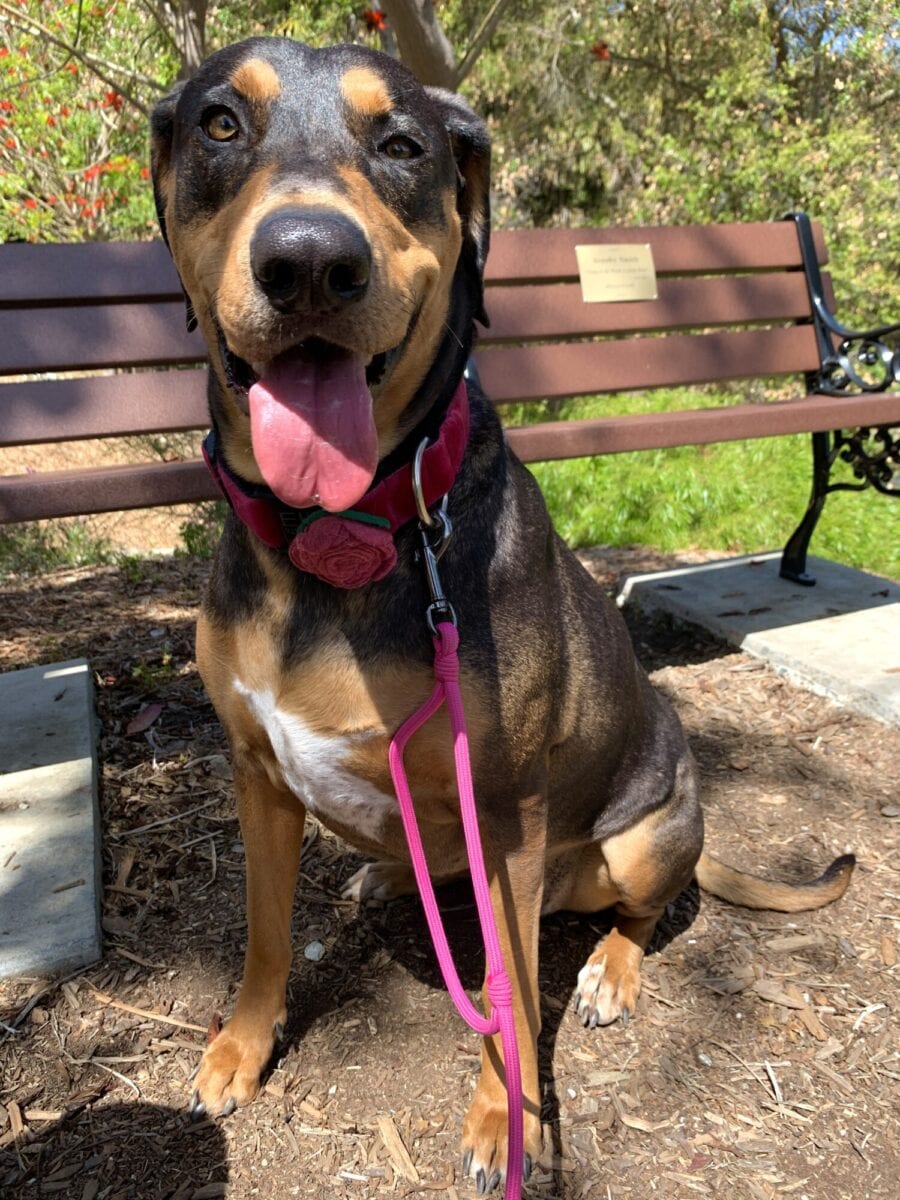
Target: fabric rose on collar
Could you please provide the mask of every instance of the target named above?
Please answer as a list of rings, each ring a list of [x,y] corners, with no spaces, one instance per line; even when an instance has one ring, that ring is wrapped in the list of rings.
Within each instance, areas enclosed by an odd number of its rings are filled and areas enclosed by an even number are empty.
[[[324,514],[311,522],[294,537],[289,548],[290,561],[299,569],[314,575],[332,586],[350,589],[383,579],[397,563],[397,554],[390,528],[377,518]]]

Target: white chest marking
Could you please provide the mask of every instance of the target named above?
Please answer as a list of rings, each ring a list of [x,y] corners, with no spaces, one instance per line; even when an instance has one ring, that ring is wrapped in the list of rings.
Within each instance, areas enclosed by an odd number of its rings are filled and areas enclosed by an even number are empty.
[[[367,840],[381,841],[388,815],[397,813],[396,800],[355,775],[343,765],[348,754],[358,742],[372,735],[365,732],[352,736],[323,736],[312,731],[300,717],[279,710],[273,693],[267,689],[253,691],[235,677],[234,688],[245,700],[251,712],[266,732],[286,784],[303,802],[309,810],[329,825],[331,821],[356,830]]]

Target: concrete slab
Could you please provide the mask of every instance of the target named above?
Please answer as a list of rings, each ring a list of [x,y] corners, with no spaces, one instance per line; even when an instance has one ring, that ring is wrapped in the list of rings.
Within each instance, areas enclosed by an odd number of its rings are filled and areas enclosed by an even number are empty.
[[[780,552],[771,552],[627,578],[619,596],[620,605],[635,604],[646,610],[665,612],[706,629],[731,644],[770,663],[775,670],[807,688],[857,712],[900,728],[900,585],[881,577],[816,558],[810,558],[808,570],[818,581],[811,589],[781,579],[778,572]]]
[[[91,676],[85,659],[0,675],[0,945],[0,977],[56,974],[96,961],[101,955],[99,814],[95,746],[96,737]]]

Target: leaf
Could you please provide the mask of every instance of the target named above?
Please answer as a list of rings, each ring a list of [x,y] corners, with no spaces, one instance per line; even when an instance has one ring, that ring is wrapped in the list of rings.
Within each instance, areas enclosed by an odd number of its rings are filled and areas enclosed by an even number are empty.
[[[156,703],[146,705],[129,721],[125,731],[128,736],[145,732],[158,718],[163,710],[163,705]]]

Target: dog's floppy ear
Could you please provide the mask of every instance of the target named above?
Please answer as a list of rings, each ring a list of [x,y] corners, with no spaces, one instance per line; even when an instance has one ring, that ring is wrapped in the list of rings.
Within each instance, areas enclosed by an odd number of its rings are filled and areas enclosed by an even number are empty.
[[[156,105],[151,115],[151,169],[157,216],[163,238],[168,245],[165,212],[165,182],[169,171],[174,128],[175,111],[184,83],[179,81]]]
[[[426,87],[426,92],[439,111],[449,133],[458,171],[458,187],[457,204],[463,227],[463,260],[470,268],[477,287],[478,305],[474,316],[486,327],[488,319],[484,309],[483,274],[489,246],[490,226],[490,142],[486,126],[458,94],[434,87]]]
[[[176,105],[185,84],[183,80],[174,86],[167,95],[158,102],[151,115],[151,170],[155,203],[159,227],[164,241],[169,245],[166,223],[166,182],[170,169]],[[197,322],[190,299],[185,292],[187,331],[191,332],[196,328]]]

